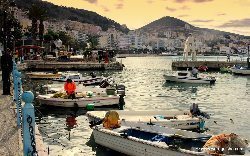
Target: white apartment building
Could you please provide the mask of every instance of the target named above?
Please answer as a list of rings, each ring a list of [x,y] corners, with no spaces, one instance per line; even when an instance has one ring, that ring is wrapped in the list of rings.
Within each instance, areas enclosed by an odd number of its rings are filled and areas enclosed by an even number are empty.
[[[130,41],[130,36],[125,34],[121,34],[120,36],[119,34],[118,41],[118,49],[125,50],[129,50],[131,42]]]

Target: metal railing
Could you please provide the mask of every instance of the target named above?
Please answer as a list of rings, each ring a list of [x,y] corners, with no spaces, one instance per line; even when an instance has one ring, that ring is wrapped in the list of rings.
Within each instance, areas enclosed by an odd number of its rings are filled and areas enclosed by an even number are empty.
[[[17,70],[17,66],[14,60],[13,62],[13,68],[12,75],[13,73],[14,92],[13,97],[15,104],[16,102],[17,124],[17,128],[21,128],[23,145],[23,155],[25,156],[29,155],[34,156],[38,155],[36,148],[35,135],[35,114],[34,107],[32,103],[34,99],[34,94],[30,91],[23,91],[22,88],[22,81],[21,76],[22,74]],[[22,100],[24,103],[23,107],[22,105]]]

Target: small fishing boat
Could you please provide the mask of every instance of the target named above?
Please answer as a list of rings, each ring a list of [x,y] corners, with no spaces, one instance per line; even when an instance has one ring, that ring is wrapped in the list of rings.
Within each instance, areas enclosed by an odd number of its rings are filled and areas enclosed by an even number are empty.
[[[187,71],[180,71],[175,75],[163,75],[167,82],[171,82],[184,83],[188,83],[205,84],[214,84],[216,80],[214,77],[197,78],[192,76],[191,72]]]
[[[204,134],[198,133],[182,130],[171,128],[164,127],[156,125],[152,125],[140,123],[131,122],[122,120],[120,124],[113,128],[108,128],[105,124],[96,126],[93,129],[93,135],[96,143],[103,146],[114,150],[127,155],[136,156],[176,156],[199,155],[209,155],[206,149],[211,150],[208,148],[204,149],[203,147],[214,137],[208,134]],[[241,144],[236,146],[241,148],[239,152],[244,154],[246,147],[246,143]],[[230,139],[230,144],[232,141]]]
[[[188,111],[134,111],[119,110],[115,111],[119,114],[120,119],[125,119],[126,121],[135,122],[140,122],[144,123],[153,124],[169,127],[180,129],[193,130],[204,130],[204,119],[203,119],[196,117],[192,117],[192,114]],[[87,116],[91,125],[96,125],[94,124],[98,123],[103,120],[107,111],[90,111],[92,112],[87,112]]]
[[[26,73],[27,76],[31,79],[53,79],[60,78],[62,75],[62,73],[56,73],[42,72],[29,72],[31,73]]]
[[[76,94],[76,98],[74,99],[68,99],[66,94],[64,93],[58,93],[56,94],[52,94],[38,95],[37,98],[40,103],[46,105],[64,107],[85,107],[89,104],[94,104],[94,106],[110,106],[119,104],[119,100],[120,96],[118,95],[101,95],[103,94],[97,95],[99,94],[89,96],[88,93],[81,93],[83,94],[78,93]]]
[[[68,78],[69,79],[70,79],[75,82],[80,82],[84,84],[85,85],[97,85],[101,83],[104,78],[105,80],[105,77],[97,77],[94,75],[83,77],[82,74],[78,73],[69,73],[64,75],[63,75],[59,78],[53,79],[52,81],[66,82]]]
[[[236,65],[232,67],[231,70],[233,74],[242,75],[250,75],[250,68],[240,66]]]

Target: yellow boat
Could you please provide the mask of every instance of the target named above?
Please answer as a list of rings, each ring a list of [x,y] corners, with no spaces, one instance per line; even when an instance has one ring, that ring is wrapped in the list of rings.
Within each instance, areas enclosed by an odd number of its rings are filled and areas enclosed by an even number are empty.
[[[62,75],[62,73],[56,73],[42,72],[30,72],[32,73],[27,73],[28,77],[32,79],[51,79],[60,78]]]

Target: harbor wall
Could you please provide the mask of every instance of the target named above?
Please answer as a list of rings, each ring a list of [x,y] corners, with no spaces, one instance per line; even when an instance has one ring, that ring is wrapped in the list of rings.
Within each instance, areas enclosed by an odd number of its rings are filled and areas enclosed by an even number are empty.
[[[36,61],[26,61],[28,70],[37,71],[50,70],[54,70],[56,69],[61,71],[66,70],[123,70],[124,65],[122,63],[116,62],[106,63],[88,62],[54,62]]]
[[[173,61],[172,64],[172,69],[175,70],[187,70],[185,69],[195,67],[197,68],[202,65],[203,66],[207,66],[208,68],[208,70],[220,70],[221,67],[226,67],[230,66],[231,67],[235,65],[236,64],[240,64],[246,66],[247,64],[247,62],[245,61],[233,61],[229,62],[223,61]]]

